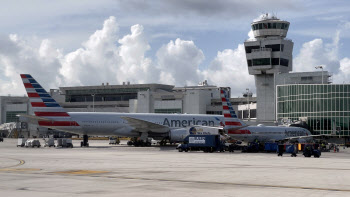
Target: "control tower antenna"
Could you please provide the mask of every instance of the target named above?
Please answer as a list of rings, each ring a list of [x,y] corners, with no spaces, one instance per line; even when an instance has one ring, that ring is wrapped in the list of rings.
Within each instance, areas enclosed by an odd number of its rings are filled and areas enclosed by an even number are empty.
[[[249,74],[254,75],[257,93],[257,121],[275,121],[275,91],[276,85],[275,80],[275,76],[280,73],[287,73],[292,70],[292,60],[293,42],[286,38],[290,23],[288,21],[280,20],[275,16],[265,13],[258,21],[254,21],[251,25],[255,40],[248,40],[244,42]]]

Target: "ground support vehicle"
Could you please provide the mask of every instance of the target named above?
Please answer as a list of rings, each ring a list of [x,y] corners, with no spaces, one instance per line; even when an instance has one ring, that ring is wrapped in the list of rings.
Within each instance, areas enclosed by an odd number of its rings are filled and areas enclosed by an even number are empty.
[[[146,139],[148,140],[144,141],[139,138],[134,138],[126,143],[128,144],[126,145],[132,146],[132,145],[136,147],[143,147],[147,146],[145,147],[151,146],[151,144],[152,138],[148,138]],[[161,146],[166,144],[166,143],[165,141],[163,145],[162,143],[160,144]]]
[[[30,147],[34,148],[35,147],[40,148],[41,146],[40,141],[39,140],[31,139],[32,140],[27,140],[25,143],[25,147]]]
[[[120,142],[119,138],[115,137],[110,137],[109,140],[109,145],[114,144],[115,145],[120,143]]]
[[[304,148],[303,155],[306,157],[308,157],[315,156],[313,157],[317,158],[321,156],[321,151],[317,149],[314,148],[312,144],[306,144]]]
[[[253,153],[260,152],[258,151],[263,151],[264,149],[264,144],[259,143],[261,142],[256,141],[256,143],[254,140],[253,142],[249,142],[247,146],[243,147],[242,152]]]
[[[72,139],[68,138],[58,138],[57,141],[57,147],[62,147],[73,148]]]
[[[184,152],[193,151],[215,152],[219,151],[221,152],[225,151],[225,144],[220,139],[220,135],[204,135],[192,134],[184,138],[184,140],[183,144],[179,144],[177,148],[179,152],[181,152],[186,151]]]
[[[225,151],[234,152],[236,150],[242,150],[243,146],[239,145],[241,144],[235,143],[225,143]]]
[[[347,148],[350,147],[350,141],[346,142],[345,141],[345,145]]]
[[[44,147],[55,147],[54,138],[44,138],[45,143]]]
[[[272,152],[276,153],[277,151],[278,143],[270,142],[266,142],[264,145],[264,150],[267,152]]]

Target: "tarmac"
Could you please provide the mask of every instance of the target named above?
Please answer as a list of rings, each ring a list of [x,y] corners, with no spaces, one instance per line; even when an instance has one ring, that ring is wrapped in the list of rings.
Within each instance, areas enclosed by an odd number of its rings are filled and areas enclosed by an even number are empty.
[[[16,147],[18,140],[5,138],[4,142],[0,142],[0,190],[1,196],[128,196],[225,196],[300,196],[350,196],[350,149],[341,148],[339,153],[330,152],[322,153],[321,158],[305,158],[301,153],[295,158],[286,153],[282,158],[273,153],[243,153],[239,152],[229,153],[178,152],[174,146],[132,147],[126,145],[126,141],[122,141],[122,145],[108,145],[108,141],[102,140],[89,140],[90,147],[86,148],[79,147],[80,141],[73,140],[74,148],[57,148],[52,147],[30,148]]]

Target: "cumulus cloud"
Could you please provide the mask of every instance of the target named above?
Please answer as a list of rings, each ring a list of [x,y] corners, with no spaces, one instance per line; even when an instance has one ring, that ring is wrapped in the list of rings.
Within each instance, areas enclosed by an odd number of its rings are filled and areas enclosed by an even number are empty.
[[[13,34],[0,41],[1,48],[0,53],[0,81],[1,79],[0,91],[2,95],[7,94],[14,94],[19,95],[24,93],[22,82],[19,77],[19,73],[32,73],[40,76],[44,82],[43,84],[45,87],[49,87],[55,84],[55,81],[60,65],[58,57],[61,57],[61,52],[57,49],[53,48],[49,40],[45,39],[41,41],[37,41],[35,38],[32,42],[28,42],[18,36],[18,35]]]
[[[199,66],[204,59],[204,55],[202,50],[198,49],[193,41],[188,41],[177,39],[175,41],[171,41],[166,45],[160,48],[157,53],[157,58],[158,66],[161,71],[161,76],[160,81],[163,83],[181,85],[179,86],[190,85],[196,85],[201,79],[201,74],[199,70]]]
[[[208,69],[202,72],[206,78],[211,84],[215,84],[219,86],[231,87],[233,97],[234,96],[241,96],[243,91],[247,88],[251,90],[255,91],[254,77],[248,74],[248,71],[246,59],[244,45],[240,43],[237,48],[233,50],[231,49],[226,49],[222,51],[219,51],[215,59],[211,63]]]
[[[324,71],[329,71],[333,76],[333,83],[348,83],[350,82],[348,77],[350,73],[350,62],[348,57],[340,58],[339,51],[340,41],[342,32],[348,29],[347,22],[341,28],[336,31],[333,37],[332,42],[326,44],[323,39],[318,38],[308,42],[304,43],[298,54],[294,59],[294,68],[293,70],[298,72],[315,71],[315,66],[323,66]]]
[[[119,62],[118,51],[116,44],[118,37],[117,38],[118,26],[115,17],[111,17],[105,21],[101,30],[97,30],[94,34],[92,34],[86,42],[82,43],[82,47],[72,52],[67,54],[60,60],[61,62],[60,74],[63,76],[64,80],[67,84],[74,85],[91,85],[96,84],[96,80],[105,79],[109,79],[115,82],[116,76],[112,74],[116,73],[112,65],[116,65]]]

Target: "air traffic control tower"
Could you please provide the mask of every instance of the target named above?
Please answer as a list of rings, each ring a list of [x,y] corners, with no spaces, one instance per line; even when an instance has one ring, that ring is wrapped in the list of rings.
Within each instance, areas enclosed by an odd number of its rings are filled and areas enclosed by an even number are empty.
[[[290,23],[287,21],[280,20],[273,16],[266,15],[259,20],[252,23],[251,25],[254,36],[255,39],[250,39],[244,42],[248,67],[249,74],[255,76],[255,80],[257,97],[257,120],[260,122],[270,122],[275,121],[275,101],[276,75],[283,73],[287,73],[292,70],[292,60],[293,42],[286,37]]]

